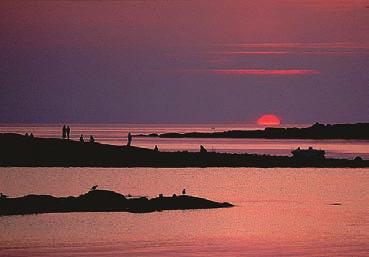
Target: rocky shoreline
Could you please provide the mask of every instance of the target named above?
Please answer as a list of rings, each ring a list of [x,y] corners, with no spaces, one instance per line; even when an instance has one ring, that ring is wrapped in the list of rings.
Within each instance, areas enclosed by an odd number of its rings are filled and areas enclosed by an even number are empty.
[[[50,213],[85,212],[119,212],[142,213],[169,210],[207,209],[218,208],[225,208],[232,207],[232,204],[225,202],[221,203],[212,201],[202,198],[186,195],[174,196],[166,197],[161,195],[158,197],[150,199],[146,197],[128,198],[123,195],[113,191],[105,190],[90,190],[90,191],[77,197],[72,196],[64,197],[56,197],[49,195],[30,195],[14,198],[9,198],[4,195],[0,195],[0,216],[33,214]]]
[[[297,168],[302,167],[350,167],[354,168],[369,167],[369,160],[364,160],[358,157],[352,160],[348,159],[322,158],[299,158],[287,156],[281,156],[250,154],[245,153],[243,154],[208,152],[207,151],[195,152],[180,151],[174,152],[162,152],[154,149],[150,149],[131,146],[120,146],[87,142],[83,143],[71,140],[66,140],[54,138],[39,138],[9,133],[7,134],[0,134],[0,167],[159,167],[163,167],[168,168],[173,167],[293,167]]]

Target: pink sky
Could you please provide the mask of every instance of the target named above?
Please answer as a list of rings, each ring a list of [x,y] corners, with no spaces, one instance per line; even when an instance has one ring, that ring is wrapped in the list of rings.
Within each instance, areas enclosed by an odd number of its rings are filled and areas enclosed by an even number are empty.
[[[369,38],[369,12],[367,1],[291,1],[287,0],[231,1],[212,0],[208,1],[110,1],[1,1],[0,6],[1,69],[4,75],[1,79],[0,114],[3,121],[46,121],[65,119],[76,121],[145,122],[239,122],[252,120],[264,113],[276,113],[285,120],[293,122],[336,121],[364,121],[369,115],[367,101]],[[219,102],[226,107],[215,114],[208,106],[220,107]],[[228,91],[229,85],[233,86],[235,92]],[[315,101],[314,109],[309,105]]]

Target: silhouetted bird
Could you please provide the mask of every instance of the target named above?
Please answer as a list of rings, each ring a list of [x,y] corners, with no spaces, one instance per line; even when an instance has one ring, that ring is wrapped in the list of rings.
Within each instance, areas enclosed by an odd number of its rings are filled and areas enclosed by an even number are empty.
[[[128,139],[127,146],[131,146],[132,138],[132,136],[130,132],[128,134]]]
[[[182,191],[182,195],[185,195],[186,193],[186,189],[183,189]]]
[[[95,185],[91,187],[90,191],[93,191],[97,189],[98,185]]]

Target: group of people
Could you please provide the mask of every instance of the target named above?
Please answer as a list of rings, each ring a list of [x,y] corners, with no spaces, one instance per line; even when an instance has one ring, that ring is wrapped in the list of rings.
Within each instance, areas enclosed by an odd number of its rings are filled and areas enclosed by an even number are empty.
[[[128,136],[127,146],[131,146],[132,140],[132,136],[130,132],[129,131]],[[95,141],[94,137],[91,134],[89,140],[90,143],[94,143]],[[82,143],[86,142],[84,140],[83,134],[81,134],[80,137],[79,141]],[[69,133],[68,135],[68,140],[69,138]]]
[[[26,138],[27,137],[29,137],[33,138],[33,136],[34,138],[33,133],[27,134],[29,133],[25,133]]]
[[[62,138],[65,139],[70,139],[70,132],[71,130],[69,126],[64,125],[62,129]],[[127,138],[127,146],[131,146],[133,137],[131,133],[129,131]],[[207,149],[202,145],[200,145],[200,153],[207,153]],[[90,143],[94,143],[95,141],[94,137],[91,134],[89,140]],[[80,136],[79,142],[84,143],[85,141],[82,133]],[[159,150],[157,145],[155,145],[154,151],[158,152]],[[31,136],[33,136],[32,133]],[[28,137],[28,134],[27,135]]]
[[[94,137],[91,135],[90,136],[89,141],[90,143],[94,143],[95,141]],[[84,143],[83,133],[82,135],[81,133],[80,138],[80,142],[83,143]]]
[[[68,124],[68,126],[64,125],[62,129],[62,139],[68,139],[69,141],[70,137],[71,130],[70,128]],[[91,134],[90,137],[89,141],[90,143],[94,143],[95,141],[94,137]],[[84,142],[84,139],[82,133],[80,136],[80,142]]]
[[[68,139],[69,141],[70,137],[71,130],[70,128],[68,124],[68,126],[64,125],[62,129],[62,139]],[[131,146],[132,142],[132,141],[133,136],[132,135],[129,131],[127,138],[127,146]],[[95,141],[94,137],[91,134],[89,140],[90,143],[94,143]],[[85,141],[82,133],[80,136],[79,142],[84,143]],[[155,151],[158,151],[158,149],[156,145],[155,147]]]
[[[70,137],[70,131],[71,131],[69,126],[64,125],[62,129],[62,138],[64,139],[68,139],[69,141]]]

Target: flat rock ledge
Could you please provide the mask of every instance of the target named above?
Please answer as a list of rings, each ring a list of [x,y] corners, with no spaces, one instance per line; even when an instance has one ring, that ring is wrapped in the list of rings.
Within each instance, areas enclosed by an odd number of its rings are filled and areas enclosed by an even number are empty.
[[[81,195],[77,197],[72,196],[64,197],[56,197],[49,195],[30,195],[14,198],[9,198],[4,195],[0,198],[0,216],[48,213],[86,212],[118,212],[145,213],[158,211],[171,210],[209,209],[216,208],[225,208],[232,207],[232,204],[225,202],[221,203],[189,195],[182,195],[178,196],[174,195],[170,197],[160,196],[155,198],[139,197],[125,197],[124,195],[108,190],[92,190],[87,193]]]

